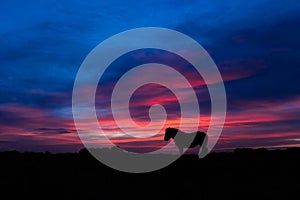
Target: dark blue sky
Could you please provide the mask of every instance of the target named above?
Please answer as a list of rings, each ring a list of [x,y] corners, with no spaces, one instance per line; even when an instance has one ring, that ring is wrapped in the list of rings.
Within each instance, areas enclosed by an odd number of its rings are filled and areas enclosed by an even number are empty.
[[[223,149],[239,147],[277,147],[300,146],[300,76],[300,3],[296,1],[142,1],[87,1],[1,1],[0,6],[0,95],[0,150],[43,151],[77,151],[81,146],[72,121],[71,97],[73,84],[77,71],[87,54],[97,45],[110,36],[129,29],[150,26],[170,28],[184,33],[198,41],[211,55],[218,67],[224,80],[228,99],[228,113],[224,131],[216,148]]]

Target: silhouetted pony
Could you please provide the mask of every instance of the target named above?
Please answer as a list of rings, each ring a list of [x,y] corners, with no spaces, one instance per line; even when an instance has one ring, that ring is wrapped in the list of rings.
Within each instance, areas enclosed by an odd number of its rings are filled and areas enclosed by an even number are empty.
[[[173,138],[175,143],[179,150],[180,154],[184,153],[183,152],[183,148],[192,148],[197,146],[197,145],[201,146],[201,151],[199,155],[199,157],[203,157],[201,156],[202,155],[206,155],[208,151],[207,147],[208,137],[206,133],[204,132],[197,131],[197,132],[190,133],[186,133],[175,128],[169,128],[171,127],[167,128],[166,127],[164,139],[166,141],[170,140],[170,138]]]

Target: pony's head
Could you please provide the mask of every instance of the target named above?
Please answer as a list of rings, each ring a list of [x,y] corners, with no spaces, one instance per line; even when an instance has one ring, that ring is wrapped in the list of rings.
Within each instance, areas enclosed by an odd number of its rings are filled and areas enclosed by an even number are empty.
[[[169,128],[171,127],[165,129],[165,133],[164,140],[167,141],[171,139],[169,138],[174,138],[176,135],[178,131],[178,129],[174,128]]]

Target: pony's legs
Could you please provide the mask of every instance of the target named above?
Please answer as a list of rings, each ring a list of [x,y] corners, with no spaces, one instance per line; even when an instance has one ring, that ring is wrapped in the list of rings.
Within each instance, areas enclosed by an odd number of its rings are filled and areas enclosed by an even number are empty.
[[[202,158],[208,154],[208,150],[207,146],[208,140],[208,136],[206,135],[202,144],[201,147],[200,151],[198,156],[200,157],[198,158]]]
[[[202,158],[208,154],[208,148],[205,146],[201,147],[201,148],[200,152],[198,156],[200,157],[198,158]]]

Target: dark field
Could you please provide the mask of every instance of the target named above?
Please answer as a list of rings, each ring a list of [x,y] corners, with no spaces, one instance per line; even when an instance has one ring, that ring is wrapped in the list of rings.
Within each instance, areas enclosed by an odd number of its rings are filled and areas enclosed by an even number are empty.
[[[300,148],[291,148],[286,150],[275,150],[269,151],[265,149],[238,149],[231,153],[213,153],[200,160],[196,155],[185,155],[164,169],[149,173],[139,174],[133,174],[121,172],[108,168],[86,153],[55,154],[45,153],[34,153],[4,152],[0,153],[1,166],[0,177],[0,189],[2,196],[10,197],[4,199],[11,199],[16,196],[44,199],[78,198],[83,199],[114,199],[118,198],[127,199],[151,199],[171,198],[180,199],[238,199],[268,199],[275,198],[290,199],[299,196],[300,182]]]

